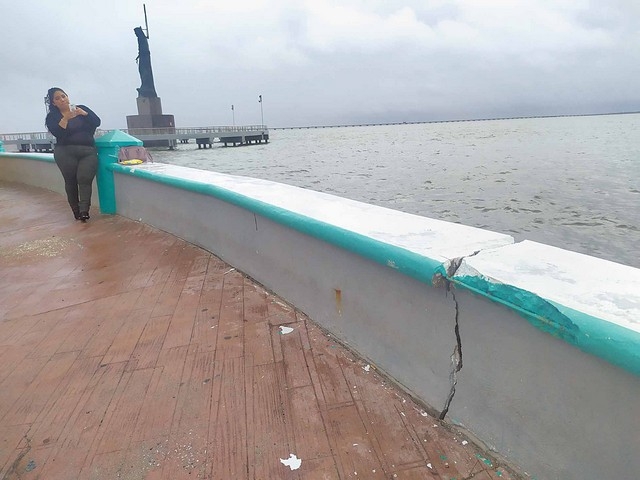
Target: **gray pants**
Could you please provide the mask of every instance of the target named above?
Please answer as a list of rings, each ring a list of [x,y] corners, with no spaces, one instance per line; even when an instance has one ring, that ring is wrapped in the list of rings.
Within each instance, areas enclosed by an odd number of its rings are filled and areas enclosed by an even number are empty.
[[[89,212],[91,202],[92,190],[92,183],[97,171],[98,162],[97,151],[95,147],[78,145],[56,145],[54,149],[54,159],[61,172],[65,182],[65,189],[69,204],[74,212]]]

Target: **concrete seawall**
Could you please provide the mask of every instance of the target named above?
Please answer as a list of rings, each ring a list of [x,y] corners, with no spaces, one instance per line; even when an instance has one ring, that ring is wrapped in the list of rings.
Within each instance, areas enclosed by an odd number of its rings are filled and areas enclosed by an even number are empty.
[[[43,188],[59,193],[66,197],[63,178],[53,158],[53,154],[43,153],[12,153],[0,151],[0,178],[6,181],[21,183]],[[92,200],[92,206],[99,207],[99,202],[96,183],[95,179],[93,183]]]
[[[114,175],[117,213],[163,229],[211,251],[288,300],[449,421],[460,426],[533,477],[555,479],[635,478],[640,470],[640,405],[640,270],[533,242],[513,243],[511,236],[408,214],[282,184],[161,164],[135,166],[109,165]],[[0,178],[53,189],[34,155],[0,154]],[[53,163],[57,183],[63,182]]]

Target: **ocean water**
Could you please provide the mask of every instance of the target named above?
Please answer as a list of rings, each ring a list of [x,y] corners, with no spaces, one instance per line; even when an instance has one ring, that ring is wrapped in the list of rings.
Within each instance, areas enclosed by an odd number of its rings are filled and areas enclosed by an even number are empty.
[[[174,151],[156,149],[151,151],[155,161],[226,173],[260,178],[329,193],[406,212],[510,234],[518,241],[528,239],[640,268],[640,114],[519,119],[353,127],[270,130],[270,144],[198,150],[195,144],[181,145]]]

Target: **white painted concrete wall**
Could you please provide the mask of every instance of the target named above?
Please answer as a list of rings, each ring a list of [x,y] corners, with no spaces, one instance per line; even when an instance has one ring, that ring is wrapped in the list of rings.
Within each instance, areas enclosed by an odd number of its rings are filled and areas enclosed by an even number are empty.
[[[532,242],[514,244],[510,236],[415,216],[284,185],[178,167],[153,164],[135,167],[114,167],[118,214],[153,225],[206,248],[285,298],[439,413],[451,401],[446,419],[463,428],[537,479],[574,479],[637,478],[640,471],[640,396],[638,310],[640,303],[639,270]],[[449,282],[430,282],[434,272],[444,273],[449,269]],[[412,259],[421,269],[411,270],[404,262]]]
[[[26,184],[42,188],[56,192],[66,197],[64,186],[64,180],[60,171],[53,160],[53,155],[44,153],[18,153],[0,152],[0,179],[6,181]],[[99,208],[99,202],[96,183],[94,179],[92,194],[92,207]]]

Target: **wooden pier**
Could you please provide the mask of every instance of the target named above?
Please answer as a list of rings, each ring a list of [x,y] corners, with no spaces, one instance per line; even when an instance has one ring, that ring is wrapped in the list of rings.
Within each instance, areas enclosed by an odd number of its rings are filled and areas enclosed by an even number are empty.
[[[268,143],[269,139],[269,128],[265,125],[257,125],[237,126],[228,126],[195,127],[179,128],[174,127],[122,129],[122,131],[139,139],[147,146],[159,141],[165,141],[171,150],[176,147],[178,143],[186,144],[191,140],[195,141],[199,148],[211,148],[214,143],[221,143],[225,146],[237,146]],[[23,133],[0,134],[0,139],[4,144],[5,148],[13,144],[19,152],[52,152],[55,144],[55,137],[48,132],[27,132]],[[97,130],[96,137],[101,136],[113,130]]]
[[[472,442],[430,414],[366,362],[325,333],[309,317],[212,254],[167,233],[117,215],[101,215],[94,209],[89,223],[75,222],[63,196],[45,190],[2,182],[0,186],[0,462],[0,478],[7,480],[130,479],[283,479],[514,480],[518,477]],[[289,467],[287,463],[293,454],[302,463]]]

